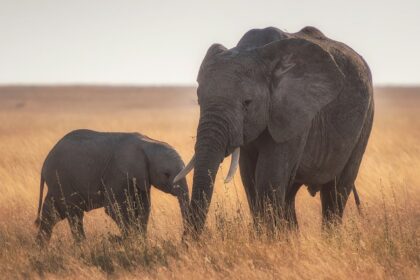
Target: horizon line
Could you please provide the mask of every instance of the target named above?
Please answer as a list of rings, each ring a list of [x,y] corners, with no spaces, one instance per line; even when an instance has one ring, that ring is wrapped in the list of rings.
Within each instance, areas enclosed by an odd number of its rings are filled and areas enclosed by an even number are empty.
[[[167,88],[172,87],[187,88],[185,87],[193,88],[197,87],[197,84],[187,83],[124,83],[98,83],[94,82],[90,83],[80,82],[75,82],[73,83],[0,83],[0,87],[63,87],[122,87],[153,88]],[[376,87],[388,87],[411,88],[420,87],[420,83],[374,83],[373,86]]]

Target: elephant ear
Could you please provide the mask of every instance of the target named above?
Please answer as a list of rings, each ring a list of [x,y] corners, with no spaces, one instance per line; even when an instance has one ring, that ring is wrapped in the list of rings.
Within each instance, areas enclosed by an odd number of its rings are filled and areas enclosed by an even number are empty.
[[[215,43],[217,44],[212,44],[207,51],[207,52],[201,64],[197,78],[197,81],[199,84],[203,75],[203,70],[208,63],[217,55],[224,52],[225,51],[227,51],[227,48],[220,44],[219,44]]]
[[[271,72],[271,95],[268,128],[271,135],[278,142],[284,142],[289,140],[300,134],[310,127],[312,120],[321,109],[337,97],[341,90],[344,80],[344,76],[331,55],[320,46],[305,39],[297,39],[293,38],[274,42],[262,47],[259,52]]]

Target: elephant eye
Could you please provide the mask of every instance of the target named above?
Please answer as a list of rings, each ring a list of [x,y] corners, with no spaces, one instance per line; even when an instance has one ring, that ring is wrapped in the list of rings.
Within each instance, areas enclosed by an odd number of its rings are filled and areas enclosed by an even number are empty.
[[[244,107],[247,107],[251,104],[252,100],[251,99],[247,99],[243,101],[243,103]]]
[[[170,177],[170,173],[169,172],[165,172],[164,175],[167,179]]]

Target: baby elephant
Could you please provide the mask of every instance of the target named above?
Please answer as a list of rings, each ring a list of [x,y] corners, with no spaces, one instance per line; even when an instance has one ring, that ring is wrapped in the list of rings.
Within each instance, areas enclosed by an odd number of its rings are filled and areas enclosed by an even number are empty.
[[[184,164],[178,153],[168,144],[147,137],[138,133],[117,133],[97,132],[89,130],[75,130],[63,137],[53,148],[49,153],[43,165],[41,175],[39,207],[36,223],[39,227],[37,241],[42,244],[50,239],[53,227],[60,220],[67,218],[74,238],[79,241],[85,238],[83,226],[83,218],[84,212],[105,206],[105,212],[117,223],[124,236],[130,228],[146,233],[151,204],[150,197],[150,189],[152,185],[164,192],[172,194],[178,198],[184,225],[186,225],[187,213],[189,202],[188,186],[185,179],[173,186],[174,177],[184,168]],[[44,182],[48,184],[48,192],[42,205]]]

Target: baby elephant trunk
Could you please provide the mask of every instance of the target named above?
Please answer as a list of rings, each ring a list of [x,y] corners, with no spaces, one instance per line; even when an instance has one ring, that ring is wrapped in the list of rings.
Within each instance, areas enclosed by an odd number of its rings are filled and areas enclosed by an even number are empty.
[[[177,196],[180,207],[182,218],[184,228],[185,230],[188,224],[189,210],[189,204],[190,200],[189,195],[189,191],[186,179],[184,178],[180,180],[179,180],[174,187],[174,195]]]

